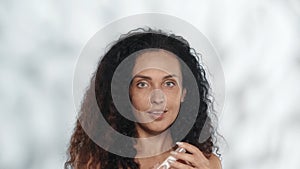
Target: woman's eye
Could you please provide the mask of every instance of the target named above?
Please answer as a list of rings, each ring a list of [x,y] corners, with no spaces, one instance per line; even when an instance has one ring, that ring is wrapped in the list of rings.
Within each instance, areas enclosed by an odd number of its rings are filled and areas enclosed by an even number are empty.
[[[175,83],[171,81],[167,81],[166,83],[165,81],[165,86],[170,87],[174,87],[175,85]]]
[[[138,88],[143,88],[148,87],[148,84],[145,82],[141,82],[137,83],[137,85]]]

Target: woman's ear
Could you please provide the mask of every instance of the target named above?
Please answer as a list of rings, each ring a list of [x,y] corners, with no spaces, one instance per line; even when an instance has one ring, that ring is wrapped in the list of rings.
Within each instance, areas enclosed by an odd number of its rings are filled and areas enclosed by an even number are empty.
[[[187,91],[185,87],[182,91],[181,100],[181,102],[185,102],[184,101],[186,94]]]

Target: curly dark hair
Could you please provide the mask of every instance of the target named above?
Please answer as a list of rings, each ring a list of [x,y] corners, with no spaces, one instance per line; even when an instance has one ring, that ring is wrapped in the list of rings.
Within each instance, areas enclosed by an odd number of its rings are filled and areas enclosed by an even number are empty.
[[[171,52],[181,59],[188,67],[196,80],[199,100],[196,100],[200,106],[193,108],[187,111],[193,112],[197,112],[195,117],[184,116],[183,123],[191,122],[191,117],[195,121],[188,133],[181,141],[190,143],[199,148],[208,159],[215,150],[217,155],[222,156],[218,153],[219,148],[216,144],[216,128],[212,123],[210,114],[213,114],[213,108],[212,97],[210,93],[210,86],[208,82],[206,73],[203,67],[200,63],[199,55],[195,51],[183,37],[172,34],[168,34],[160,30],[149,29],[138,29],[121,36],[109,49],[98,64],[97,70],[93,75],[81,105],[80,114],[76,122],[76,126],[72,135],[68,151],[68,159],[65,164],[65,168],[87,168],[121,168],[132,169],[139,168],[139,164],[133,160],[135,158],[124,157],[114,154],[97,145],[86,133],[97,132],[105,135],[106,141],[112,146],[116,146],[120,144],[120,140],[113,137],[110,133],[103,130],[96,132],[94,126],[99,126],[96,119],[100,116],[99,109],[107,122],[116,130],[124,135],[131,137],[137,137],[137,133],[135,127],[135,122],[127,119],[120,115],[113,102],[111,91],[111,82],[115,71],[122,61],[135,52],[151,48],[162,49]],[[188,93],[186,103],[195,102],[195,93]],[[188,81],[187,77],[183,74],[183,85],[189,92],[189,84],[185,84],[184,82]],[[203,141],[199,141],[200,133],[205,133],[209,136]],[[180,131],[180,123],[178,127],[174,126],[173,130]],[[132,154],[136,153],[132,144],[127,146],[132,147]],[[172,137],[176,139],[176,135],[171,129]],[[89,127],[83,128],[84,125]],[[133,70],[128,68],[129,71]],[[89,119],[89,121],[84,120]]]

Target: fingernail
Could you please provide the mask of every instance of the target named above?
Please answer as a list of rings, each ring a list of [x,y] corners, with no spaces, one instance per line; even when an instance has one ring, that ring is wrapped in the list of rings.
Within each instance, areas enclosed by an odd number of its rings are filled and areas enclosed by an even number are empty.
[[[177,152],[173,151],[169,152],[173,155],[177,155]]]
[[[184,143],[181,142],[176,142],[177,145],[180,146]]]
[[[174,163],[175,161],[176,160],[169,159],[168,162],[170,163]]]

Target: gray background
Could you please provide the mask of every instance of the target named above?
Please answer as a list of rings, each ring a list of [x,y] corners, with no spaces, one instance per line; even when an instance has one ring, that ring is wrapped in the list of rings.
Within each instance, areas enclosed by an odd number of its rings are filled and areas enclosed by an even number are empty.
[[[65,153],[69,139],[73,129],[76,116],[72,94],[72,81],[76,60],[87,41],[101,28],[113,21],[126,16],[148,12],[158,12],[176,16],[193,24],[213,43],[221,58],[226,80],[226,96],[224,109],[220,114],[220,131],[226,139],[228,145],[222,146],[223,158],[223,168],[234,169],[300,168],[299,156],[300,144],[300,107],[298,103],[300,99],[300,2],[296,0],[247,0],[235,1],[231,0],[219,1],[214,0],[174,2],[170,0],[160,1],[156,0],[148,1],[86,1],[80,0],[70,1],[46,0],[42,1],[34,0],[21,1],[13,0],[1,0],[0,5],[0,169],[47,169],[62,168],[66,157]]]

